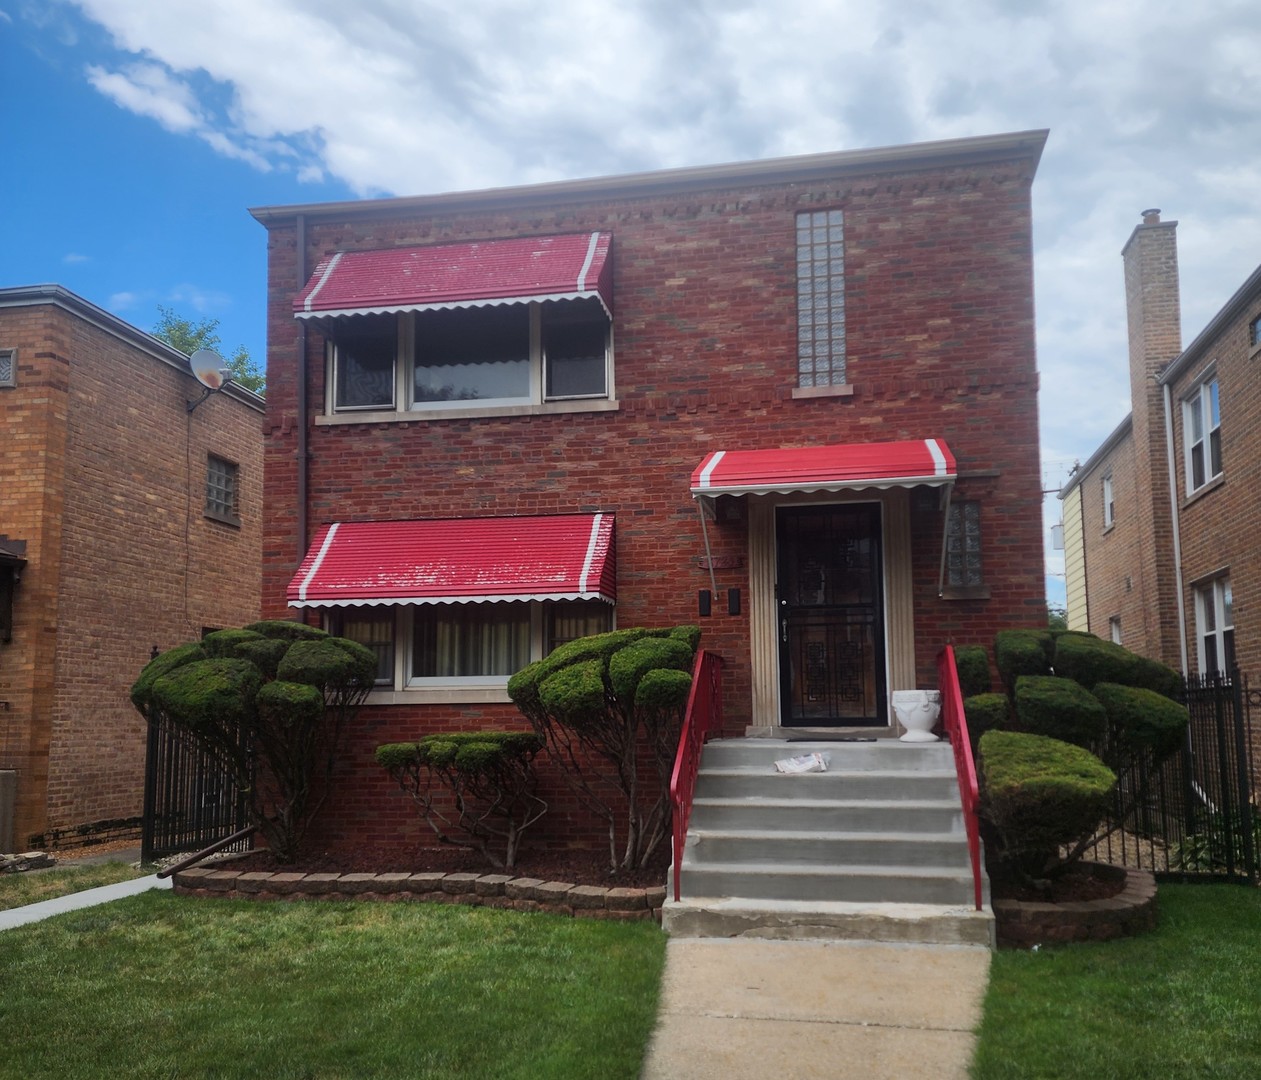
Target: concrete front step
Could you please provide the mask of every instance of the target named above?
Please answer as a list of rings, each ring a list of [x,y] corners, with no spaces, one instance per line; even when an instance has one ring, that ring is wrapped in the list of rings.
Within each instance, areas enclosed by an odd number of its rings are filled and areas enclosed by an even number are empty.
[[[948,832],[825,831],[814,828],[802,831],[774,829],[727,831],[697,827],[689,831],[686,852],[695,864],[754,863],[771,852],[777,862],[839,868],[851,865],[933,867],[971,871],[966,843],[961,835]]]
[[[727,897],[759,900],[787,900],[813,903],[839,901],[863,903],[882,902],[958,905],[968,903],[974,893],[971,871],[934,867],[873,865],[854,864],[830,868],[806,863],[766,862],[728,862],[711,864],[694,861],[686,849],[681,868],[681,893],[686,898]]]
[[[699,799],[709,795],[746,798],[929,799],[951,800],[957,797],[958,788],[955,769],[943,770],[903,771],[884,769],[851,770],[847,769],[796,775],[775,773],[772,767],[749,765],[738,767],[714,767],[708,764],[698,775],[695,794]]]
[[[988,906],[978,911],[971,905],[958,906],[926,904],[768,901],[728,898],[694,898],[676,902],[668,898],[663,909],[663,927],[675,937],[737,937],[783,940],[810,939],[851,940],[936,944],[995,946],[994,915]]]
[[[861,799],[857,800],[792,798],[772,799],[756,798],[701,797],[694,800],[689,830],[746,830],[915,832],[964,834],[962,810],[958,800]]]
[[[710,740],[704,747],[704,767],[709,768],[763,767],[773,770],[775,761],[816,752],[830,755],[830,768],[856,771],[869,769],[906,771],[923,770],[954,770],[953,755],[949,742],[925,743],[903,743],[897,740],[883,739],[870,742],[831,742],[816,740],[800,741],[760,738]]]

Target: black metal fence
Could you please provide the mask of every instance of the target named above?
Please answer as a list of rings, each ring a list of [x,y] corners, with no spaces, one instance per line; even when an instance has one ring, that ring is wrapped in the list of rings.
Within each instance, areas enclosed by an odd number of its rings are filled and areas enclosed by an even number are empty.
[[[1118,780],[1118,803],[1135,803],[1129,796],[1138,795],[1137,807],[1124,817],[1114,816],[1107,824],[1116,828],[1088,856],[1107,862],[1150,870],[1163,879],[1257,882],[1261,844],[1261,813],[1253,802],[1252,708],[1261,705],[1261,691],[1249,689],[1246,677],[1237,672],[1189,677],[1183,698],[1191,717],[1183,751],[1157,768],[1142,760]]]
[[[144,862],[183,852],[197,851],[240,830],[247,825],[246,797],[222,763],[200,748],[185,732],[164,720],[150,720],[147,746],[141,856]],[[248,846],[248,841],[242,841],[241,848]]]

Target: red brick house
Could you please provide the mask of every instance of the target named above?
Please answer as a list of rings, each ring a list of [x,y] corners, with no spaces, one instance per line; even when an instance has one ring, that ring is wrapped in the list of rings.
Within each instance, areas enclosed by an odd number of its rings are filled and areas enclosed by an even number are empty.
[[[838,727],[891,732],[890,692],[937,684],[933,660],[943,643],[990,642],[998,629],[1044,621],[1029,191],[1046,135],[1045,131],[454,194],[253,210],[268,232],[269,302],[263,610],[330,626],[377,649],[380,685],[363,710],[350,752],[355,778],[327,823],[331,839],[413,836],[414,814],[370,760],[375,744],[442,729],[521,722],[504,689],[510,673],[562,640],[608,627],[699,622],[705,647],[724,656],[726,730]]]
[[[0,665],[0,848],[65,845],[122,835],[138,836],[144,791],[146,725],[129,700],[129,689],[154,647],[166,648],[200,636],[204,628],[240,625],[257,617],[260,601],[263,400],[231,383],[190,410],[203,391],[183,354],[58,285],[0,288]]]
[[[1064,486],[1065,520],[1078,513],[1081,529],[1066,532],[1066,569],[1079,584],[1069,595],[1069,620],[1187,673],[1225,671],[1235,663],[1245,672],[1261,672],[1261,624],[1253,621],[1261,607],[1261,551],[1256,542],[1259,509],[1252,481],[1261,462],[1261,428],[1251,420],[1261,413],[1261,392],[1253,370],[1261,355],[1261,267],[1252,273],[1188,347],[1182,349],[1176,222],[1161,221],[1159,210],[1150,210],[1124,248],[1133,411]]]

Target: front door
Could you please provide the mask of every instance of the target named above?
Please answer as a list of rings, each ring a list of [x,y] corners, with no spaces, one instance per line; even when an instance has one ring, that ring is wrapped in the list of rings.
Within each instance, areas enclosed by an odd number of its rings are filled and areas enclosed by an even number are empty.
[[[888,726],[882,613],[881,508],[876,502],[837,505],[781,507],[777,509],[777,603],[782,726]]]

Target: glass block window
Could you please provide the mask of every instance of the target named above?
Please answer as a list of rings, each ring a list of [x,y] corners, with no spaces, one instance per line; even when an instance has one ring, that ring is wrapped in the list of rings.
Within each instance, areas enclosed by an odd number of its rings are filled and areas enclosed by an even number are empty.
[[[797,254],[798,322],[797,331],[798,385],[803,388],[839,385],[846,383],[845,355],[844,257],[843,212],[838,209],[797,214]]]
[[[976,501],[957,501],[950,505],[947,529],[946,560],[947,564],[946,583],[952,587],[981,586],[983,582],[981,548],[980,504]]]
[[[0,387],[12,387],[16,385],[17,354],[15,349],[0,349]]]
[[[236,464],[214,455],[208,455],[207,465],[205,516],[228,524],[239,525],[240,521],[238,514],[238,493],[239,469]]]

